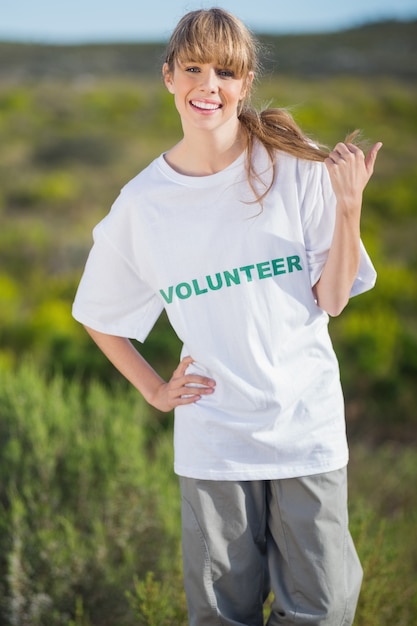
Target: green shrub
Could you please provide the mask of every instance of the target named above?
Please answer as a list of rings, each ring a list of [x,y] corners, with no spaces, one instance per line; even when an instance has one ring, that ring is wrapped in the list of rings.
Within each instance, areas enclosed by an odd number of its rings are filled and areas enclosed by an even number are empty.
[[[56,171],[52,173],[44,174],[22,180],[9,195],[9,201],[13,206],[24,207],[35,207],[39,205],[50,207],[58,204],[67,203],[76,199],[78,195],[78,181],[70,172],[64,171]]]
[[[135,579],[134,592],[128,592],[127,596],[136,616],[138,626],[186,626],[188,623],[185,596],[183,588],[181,574],[173,568],[173,572],[169,579],[162,582],[156,580],[153,572],[148,572],[145,578],[141,580]]]
[[[159,80],[110,78],[104,79],[0,85],[0,183],[1,187],[0,280],[0,623],[25,625],[106,626],[106,621],[119,626],[150,622],[158,613],[169,621],[170,602],[178,617],[184,613],[178,557],[178,497],[176,480],[169,471],[172,463],[170,416],[157,416],[125,385],[70,314],[72,300],[91,242],[91,229],[107,212],[122,185],[180,137],[179,121],[171,97]],[[385,146],[378,157],[376,173],[366,191],[362,222],[364,239],[378,272],[376,289],[352,301],[340,317],[331,321],[331,333],[341,364],[351,439],[358,441],[411,443],[416,441],[417,308],[416,203],[416,84],[392,78],[352,77],[313,80],[270,76],[260,83],[258,101],[291,107],[296,119],[314,137],[332,145],[358,125],[370,141],[382,140]],[[352,468],[352,522],[366,570],[357,626],[380,626],[411,623],[417,611],[411,593],[417,559],[411,541],[417,519],[405,511],[415,511],[415,457],[405,448],[366,448]],[[178,361],[180,344],[163,315],[141,350],[163,375],[168,377]],[[13,370],[29,353],[34,364]],[[396,503],[402,493],[401,507],[381,508],[381,502]],[[58,369],[68,380],[50,375]],[[403,485],[414,485],[405,497]],[[90,382],[99,377],[103,385]]]
[[[351,530],[364,570],[363,585],[354,626],[383,626],[393,624],[400,626],[410,626],[414,623],[417,612],[417,547],[413,539],[417,516],[417,502],[415,488],[417,473],[417,452],[413,449],[386,444],[378,448],[371,448],[359,444],[352,449],[350,468],[351,502]]]
[[[98,383],[81,384],[65,381],[61,376],[45,377],[34,363],[24,363],[14,372],[7,372],[0,377],[0,595],[0,624],[8,626],[184,626],[187,622],[180,561],[179,497],[177,480],[172,471],[172,429],[150,412],[135,391],[121,384],[107,390]],[[417,550],[412,540],[417,520],[415,486],[417,475],[417,453],[411,448],[388,445],[377,448],[355,445],[352,449],[350,468],[350,505],[351,528],[364,568],[365,575],[355,626],[409,626],[415,614],[417,593],[416,576]]]
[[[143,403],[137,394],[125,387],[117,393],[107,391],[98,384],[91,384],[85,392],[77,383],[65,383],[60,376],[47,381],[33,366],[23,365],[15,375],[6,374],[0,380],[0,475],[1,528],[0,549],[2,597],[0,619],[1,624],[61,625],[76,617],[76,607],[83,606],[83,618],[101,626],[117,623],[135,624],[125,593],[149,571],[160,572],[177,557],[177,524],[173,527],[172,518],[179,516],[172,493],[176,488],[176,480],[167,481],[171,470],[166,458],[165,436],[153,428],[154,441],[148,442]]]

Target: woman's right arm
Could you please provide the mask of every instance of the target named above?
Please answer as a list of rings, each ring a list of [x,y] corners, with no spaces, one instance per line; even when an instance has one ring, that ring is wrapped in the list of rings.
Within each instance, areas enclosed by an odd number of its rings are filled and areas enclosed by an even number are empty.
[[[129,339],[102,333],[85,326],[86,330],[100,349],[121,374],[142,394],[146,401],[160,411],[167,412],[180,405],[190,404],[199,400],[201,396],[214,393],[215,380],[195,374],[186,374],[186,369],[193,361],[192,357],[188,356],[182,359],[169,381],[164,381],[136,349]],[[196,389],[192,385],[198,385],[198,393],[195,393]]]

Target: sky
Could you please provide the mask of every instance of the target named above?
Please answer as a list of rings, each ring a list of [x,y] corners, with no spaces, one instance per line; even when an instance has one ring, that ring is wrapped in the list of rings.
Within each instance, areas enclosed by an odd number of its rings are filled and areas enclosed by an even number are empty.
[[[0,0],[0,41],[23,41],[53,43],[113,42],[166,40],[182,15],[190,10],[220,6],[232,12],[244,21],[254,32],[273,33],[298,33],[335,31],[368,22],[389,19],[407,20],[417,18],[417,0],[313,0],[217,0],[145,0],[48,0]]]

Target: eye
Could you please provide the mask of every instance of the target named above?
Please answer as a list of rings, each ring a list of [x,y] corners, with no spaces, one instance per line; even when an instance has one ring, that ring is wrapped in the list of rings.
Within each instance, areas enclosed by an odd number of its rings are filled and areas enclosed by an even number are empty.
[[[185,67],[185,71],[191,73],[196,73],[200,72],[200,68],[199,68],[195,66],[188,66],[190,67]]]
[[[234,78],[235,76],[234,72],[232,70],[224,69],[219,69],[218,72],[219,76],[223,77],[224,78]]]

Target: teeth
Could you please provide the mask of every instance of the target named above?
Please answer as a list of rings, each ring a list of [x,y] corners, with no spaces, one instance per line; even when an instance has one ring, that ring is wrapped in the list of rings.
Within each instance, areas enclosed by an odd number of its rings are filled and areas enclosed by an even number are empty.
[[[192,105],[198,108],[208,110],[215,110],[221,107],[220,106],[219,104],[200,102],[192,101]]]

